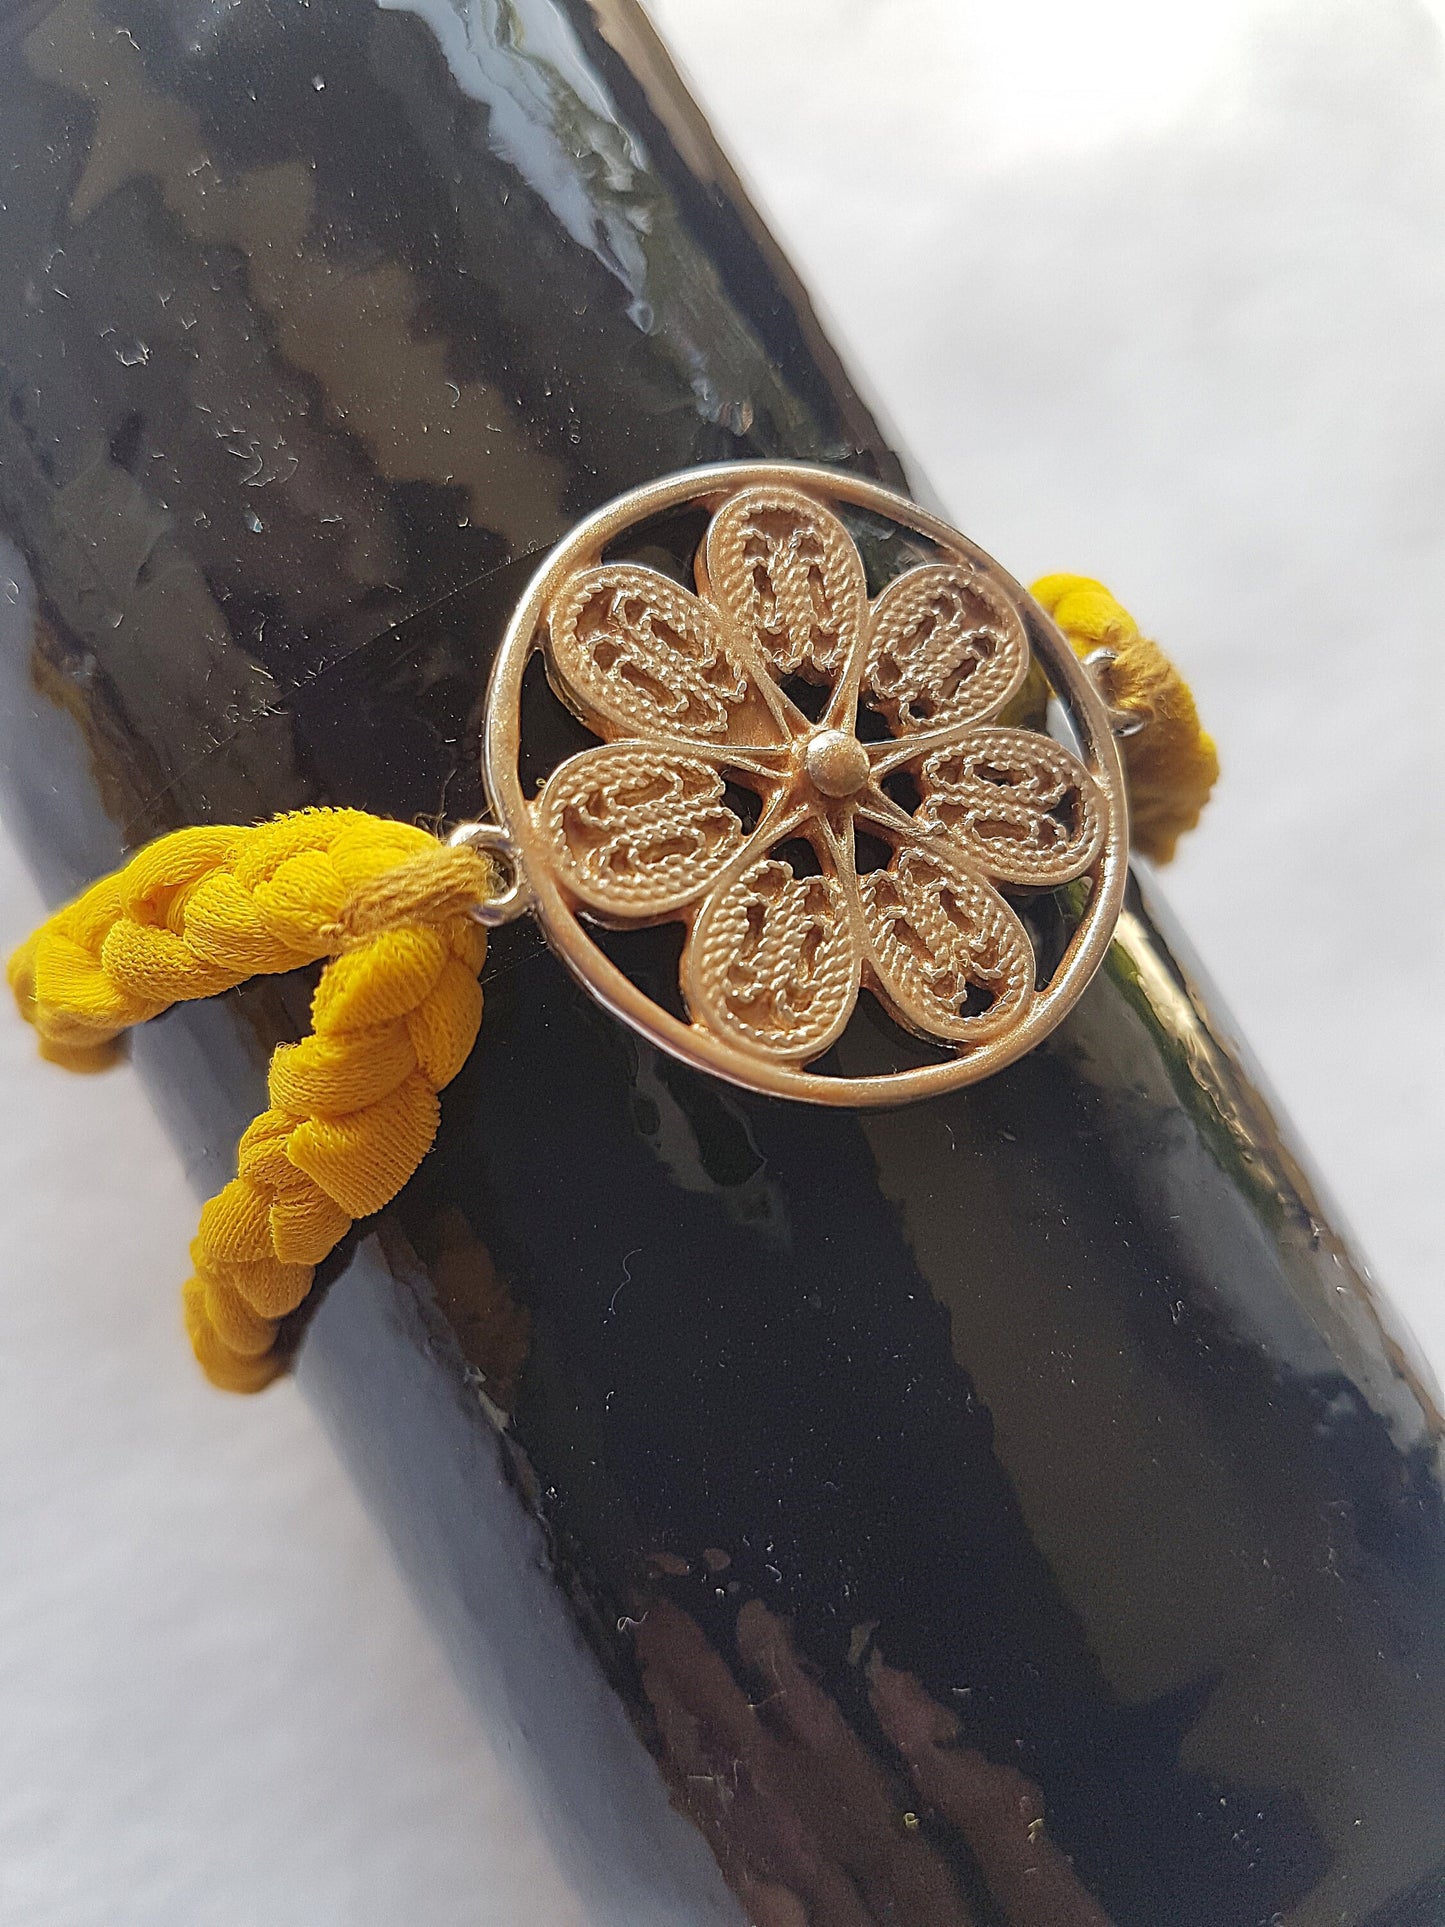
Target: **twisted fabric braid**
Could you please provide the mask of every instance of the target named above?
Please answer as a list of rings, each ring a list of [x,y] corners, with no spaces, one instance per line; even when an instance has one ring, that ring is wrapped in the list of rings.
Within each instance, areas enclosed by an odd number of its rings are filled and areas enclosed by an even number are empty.
[[[329,956],[312,1002],[313,1034],[274,1053],[268,1079],[270,1106],[245,1132],[239,1148],[237,1177],[203,1208],[184,1296],[185,1318],[196,1355],[213,1381],[233,1389],[259,1389],[281,1370],[274,1348],[277,1321],[303,1302],[318,1264],[358,1218],[382,1208],[406,1182],[434,1140],[440,1092],[466,1061],[479,1028],[485,935],[467,911],[496,891],[490,859],[470,848],[448,848],[423,829],[345,810],[307,810],[251,828],[191,828],[160,839],[50,919],[10,960],[9,979],[46,1052],[74,1063],[175,1002],[205,997],[257,974],[283,972]]]
[[[1145,725],[1119,741],[1129,793],[1131,843],[1138,852],[1161,864],[1172,860],[1179,837],[1195,827],[1219,775],[1216,745],[1202,725],[1191,690],[1177,668],[1105,586],[1095,579],[1061,573],[1043,577],[1032,585],[1031,594],[1054,619],[1080,658],[1101,647],[1113,651],[1114,660],[1100,671],[1099,684],[1111,706]]]

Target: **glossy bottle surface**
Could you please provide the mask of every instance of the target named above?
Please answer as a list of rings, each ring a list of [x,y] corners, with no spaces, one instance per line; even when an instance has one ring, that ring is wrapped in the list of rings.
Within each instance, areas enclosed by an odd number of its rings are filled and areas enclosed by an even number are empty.
[[[657,1057],[589,1002],[526,926],[493,940],[482,1043],[448,1098],[438,1150],[343,1269],[301,1347],[301,1363],[474,1677],[510,1704],[580,1863],[611,1826],[637,1830],[592,1888],[599,1920],[726,1919],[732,1905],[661,1804],[619,1701],[754,1920],[774,1924],[1436,1927],[1445,1916],[1445,1549],[1438,1415],[1172,944],[1136,894],[1101,977],[1049,1044],[987,1085],[880,1116],[843,1116],[739,1094]],[[190,5],[72,0],[12,16],[0,59],[0,533],[0,735],[8,813],[58,896],[162,829],[327,801],[427,819],[476,813],[478,716],[491,651],[540,550],[618,489],[693,463],[761,453],[859,465],[892,481],[899,470],[639,15],[618,0]],[[267,984],[164,1020],[140,1047],[209,1190],[258,1100],[269,1043],[304,1023],[306,984]]]

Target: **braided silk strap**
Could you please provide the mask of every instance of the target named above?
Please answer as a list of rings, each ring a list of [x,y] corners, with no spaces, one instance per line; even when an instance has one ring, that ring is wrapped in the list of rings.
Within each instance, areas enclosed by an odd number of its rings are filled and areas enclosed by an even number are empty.
[[[471,848],[445,846],[423,829],[349,810],[305,810],[250,828],[195,828],[162,837],[47,921],[10,960],[9,979],[47,1054],[81,1066],[119,1032],[184,1000],[205,997],[259,974],[283,972],[329,957],[313,999],[311,1036],[275,1051],[269,1071],[269,1105],[240,1140],[237,1177],[203,1208],[184,1299],[187,1326],[198,1359],[214,1382],[235,1390],[260,1389],[282,1368],[274,1349],[277,1322],[305,1299],[316,1267],[356,1219],[381,1209],[400,1190],[430,1147],[438,1125],[438,1093],[464,1064],[479,1030],[485,933],[466,913],[497,891],[490,859]]]
[[[1032,584],[1031,594],[1052,616],[1081,659],[1101,649],[1111,657],[1097,672],[1101,691],[1114,709],[1136,726],[1119,740],[1130,801],[1130,838],[1133,849],[1159,864],[1172,860],[1179,837],[1195,826],[1220,772],[1215,744],[1202,726],[1192,693],[1181,674],[1156,643],[1143,635],[1133,617],[1098,580],[1080,576],[1054,573]]]

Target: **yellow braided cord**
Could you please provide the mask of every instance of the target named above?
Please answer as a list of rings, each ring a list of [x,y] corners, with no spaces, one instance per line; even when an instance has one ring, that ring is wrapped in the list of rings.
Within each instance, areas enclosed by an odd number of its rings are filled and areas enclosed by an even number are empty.
[[[250,978],[329,958],[312,1002],[313,1034],[274,1053],[269,1073],[269,1108],[246,1130],[239,1148],[237,1177],[203,1208],[184,1297],[186,1323],[197,1358],[214,1383],[235,1390],[260,1390],[282,1367],[273,1348],[277,1322],[305,1299],[316,1267],[357,1218],[379,1211],[408,1181],[435,1138],[439,1092],[462,1068],[480,1027],[484,932],[465,912],[496,889],[490,861],[472,849],[447,847],[423,829],[349,810],[303,810],[251,828],[195,828],[163,837],[49,919],[10,959],[9,980],[46,1053],[73,1064],[174,1002],[204,997]]]
[[[1220,771],[1216,748],[1200,722],[1193,696],[1182,676],[1155,643],[1142,635],[1132,617],[1102,584],[1087,577],[1054,573],[1035,582],[1030,593],[1055,620],[1080,657],[1104,646],[1116,653],[1114,663],[1101,671],[1100,685],[1112,708],[1139,718],[1148,726],[1119,740],[1130,796],[1131,843],[1138,851],[1160,864],[1171,860],[1179,837],[1195,826]]]

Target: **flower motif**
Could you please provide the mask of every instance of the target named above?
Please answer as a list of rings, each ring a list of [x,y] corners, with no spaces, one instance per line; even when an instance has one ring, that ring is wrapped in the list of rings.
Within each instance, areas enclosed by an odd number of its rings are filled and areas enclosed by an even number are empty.
[[[603,562],[568,576],[551,602],[545,648],[553,687],[602,742],[558,766],[531,807],[554,873],[575,905],[599,923],[627,927],[680,918],[688,924],[680,981],[693,1024],[755,1057],[802,1066],[838,1040],[865,985],[909,1029],[959,1049],[991,1041],[1022,1023],[1037,991],[1037,962],[1022,922],[994,885],[1041,890],[1079,878],[1097,859],[1107,812],[1091,775],[1051,737],[994,721],[1027,677],[1030,654],[1021,616],[990,578],[961,558],[915,565],[869,601],[861,555],[841,520],[804,490],[782,482],[739,489],[714,514],[695,560],[696,594],[643,565]]]

